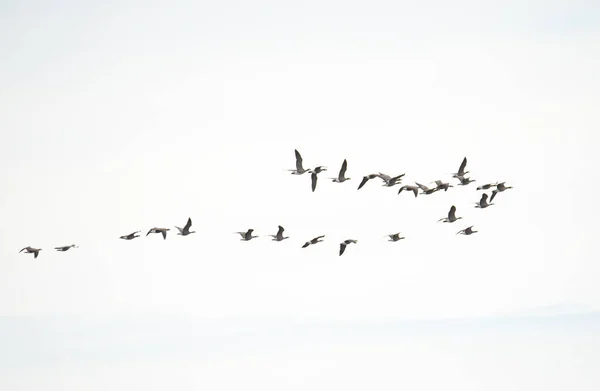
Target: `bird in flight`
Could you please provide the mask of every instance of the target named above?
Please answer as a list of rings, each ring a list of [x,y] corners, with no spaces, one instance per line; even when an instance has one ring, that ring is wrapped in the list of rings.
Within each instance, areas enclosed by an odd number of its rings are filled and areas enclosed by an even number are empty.
[[[302,247],[303,248],[305,248],[311,245],[322,242],[323,240],[321,239],[325,237],[325,235],[321,235],[321,236],[316,237],[305,243]]]
[[[192,224],[191,218],[188,218],[188,220],[186,224],[183,229],[179,227],[176,226],[175,229],[176,227],[179,231],[178,235],[180,235],[185,236],[196,232],[194,231],[190,231],[190,228]]]
[[[488,196],[487,193],[483,193],[481,197],[480,201],[475,203],[476,206],[474,207],[478,208],[482,208],[480,209],[486,208],[491,205],[495,205],[492,203],[488,203],[487,198],[488,200]]]
[[[449,187],[453,187],[453,185],[451,185],[448,183],[444,183],[444,182],[440,180],[437,180],[431,183],[436,183],[436,191],[438,190],[442,190],[447,191]]]
[[[279,225],[278,227],[278,231],[276,235],[270,235],[273,239],[271,240],[276,241],[281,241],[290,237],[284,237],[283,235],[284,229],[283,227]]]
[[[37,258],[39,254],[39,251],[43,250],[41,249],[34,248],[30,246],[27,246],[19,251],[19,253],[20,253],[24,251],[27,253],[32,253],[34,254],[34,258]]]
[[[142,231],[136,231],[132,233],[127,235],[120,236],[120,239],[129,240],[131,240],[135,238],[139,237],[139,235],[135,235],[140,232]]]
[[[332,182],[341,183],[351,179],[352,178],[347,178],[345,177],[345,173],[347,169],[347,161],[346,158],[343,162],[337,178],[329,178],[332,179]]]
[[[448,216],[437,221],[449,222],[450,223],[454,222],[459,219],[462,219],[462,217],[457,217],[455,216],[456,208],[453,204],[448,212]]]
[[[158,233],[162,234],[164,240],[167,236],[167,231],[171,230],[167,228],[161,228],[155,227],[151,229],[150,229],[147,234],[146,236],[147,236],[151,233]]]
[[[470,235],[474,233],[479,232],[477,231],[472,230],[473,226],[471,226],[457,232],[457,236],[458,234],[469,235]]]
[[[242,237],[243,238],[239,240],[245,241],[248,241],[254,238],[256,238],[259,236],[253,236],[252,234],[254,230],[255,229],[249,229],[245,232],[240,232],[242,231],[236,232],[236,233],[240,234]]]
[[[67,251],[71,248],[75,248],[79,247],[74,244],[73,244],[69,246],[62,246],[53,248],[58,251],[63,252]]]
[[[492,202],[497,193],[502,192],[508,189],[512,189],[512,186],[505,186],[505,182],[501,182],[496,185],[496,189],[493,190],[490,198],[490,202]]]
[[[390,234],[386,236],[390,238],[388,241],[392,242],[396,242],[402,239],[404,239],[406,238],[399,235],[401,234],[399,231],[398,233]]]
[[[466,166],[467,162],[467,158],[465,156],[459,168],[458,172],[453,174],[453,177],[456,178],[460,177],[464,177],[465,174],[469,173],[469,171],[465,171]]]
[[[299,153],[297,149],[295,150],[296,164],[296,169],[290,170],[293,175],[301,175],[305,173],[305,172],[309,172],[311,170],[305,170],[303,167],[303,160],[300,153]]]
[[[412,191],[414,193],[415,199],[418,195],[419,186],[404,185],[399,189],[398,194],[399,194],[404,190]]]
[[[462,176],[456,176],[456,178],[460,181],[459,186],[465,186],[472,182],[474,182],[477,180],[469,178]]]
[[[352,239],[348,239],[340,243],[339,257],[340,256],[344,253],[344,252],[347,246],[348,245],[352,243],[357,243],[357,240]]]

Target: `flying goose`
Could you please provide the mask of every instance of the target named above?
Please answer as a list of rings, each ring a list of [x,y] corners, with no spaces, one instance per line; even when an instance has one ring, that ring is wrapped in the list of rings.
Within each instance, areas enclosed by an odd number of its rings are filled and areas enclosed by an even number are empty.
[[[191,231],[189,230],[192,224],[191,218],[188,218],[188,220],[186,224],[183,229],[179,227],[176,226],[175,229],[176,227],[179,231],[178,235],[180,235],[185,236],[195,232],[196,231]]]
[[[311,170],[305,170],[303,167],[303,160],[300,154],[297,149],[295,149],[296,165],[296,169],[287,171],[291,171],[292,174],[297,175],[301,175]]]
[[[422,190],[421,194],[431,194],[439,190],[437,189],[439,188],[429,188],[426,186],[417,182],[415,182],[420,189]]]
[[[135,235],[140,232],[142,231],[136,231],[128,235],[126,235],[120,236],[120,239],[128,240],[132,240],[133,239],[139,237],[139,235]]]
[[[79,247],[74,244],[73,244],[69,246],[67,246],[55,247],[54,249],[58,251],[64,252],[69,250],[71,248],[75,248]]]
[[[323,241],[322,238],[326,237],[324,236],[326,235],[323,235],[316,237],[305,243],[302,247],[303,248],[305,248],[309,246]]]
[[[415,199],[418,195],[419,186],[404,185],[399,189],[398,194],[399,194],[404,190],[412,191],[414,193]]]
[[[462,176],[457,176],[456,178],[460,180],[459,186],[465,186],[472,182],[475,182],[476,180]]]
[[[457,232],[457,236],[459,234],[467,235],[470,235],[479,231],[475,231],[471,228],[474,226],[470,226],[470,227],[464,229]]]
[[[459,219],[462,219],[462,217],[457,217],[455,216],[456,208],[453,204],[448,212],[448,216],[437,221],[449,222],[450,223],[454,222]]]
[[[453,187],[453,185],[451,185],[448,183],[444,183],[444,182],[440,180],[437,180],[431,183],[436,183],[436,190],[442,190],[447,191],[449,187]]]
[[[347,178],[345,177],[345,173],[347,169],[347,161],[346,158],[343,162],[337,178],[329,178],[332,179],[332,182],[341,183],[351,179],[352,178]]]
[[[155,227],[151,229],[150,229],[147,234],[146,236],[147,236],[151,233],[161,233],[163,237],[163,239],[166,239],[167,235],[167,231],[171,230],[167,228],[159,228]]]
[[[368,180],[378,177],[384,181],[384,182],[383,186],[390,187],[400,183],[402,177],[406,174],[401,174],[394,177],[392,177],[386,174],[380,172],[375,174],[370,174],[366,176],[364,176],[358,188],[359,189],[364,186]]]
[[[20,254],[23,250],[24,251],[27,253],[32,253],[34,254],[34,258],[37,258],[39,254],[39,251],[43,250],[41,249],[34,248],[30,246],[27,246],[19,251]]]
[[[477,205],[474,207],[479,208],[486,208],[491,205],[495,205],[492,203],[488,203],[487,199],[488,197],[487,193],[483,193],[481,197],[480,201],[475,203]]]
[[[344,252],[347,246],[348,245],[352,243],[357,243],[357,240],[352,239],[348,239],[340,243],[339,257],[340,256],[344,253]]]
[[[477,186],[477,190],[486,190],[491,188],[497,186],[497,183],[488,183],[478,187]]]
[[[512,189],[512,186],[505,186],[505,182],[501,182],[496,185],[496,189],[493,190],[490,198],[490,202],[492,202],[497,193],[502,192],[508,189]]]
[[[387,235],[385,235],[391,239],[387,240],[391,242],[396,242],[402,239],[405,239],[405,237],[401,237],[400,235],[401,233],[399,232],[397,233]]]
[[[235,232],[242,236],[242,239],[239,239],[243,241],[248,241],[254,238],[256,238],[259,236],[253,236],[252,233],[255,230],[253,229],[249,229],[245,232]]]
[[[377,174],[369,174],[371,175],[364,176],[360,184],[359,185],[357,190],[360,190],[369,180],[374,178],[377,177]]]
[[[279,225],[278,227],[278,231],[276,235],[268,235],[270,236],[274,239],[271,240],[276,241],[281,241],[290,237],[284,237],[283,235],[284,229],[283,227]]]
[[[467,158],[465,156],[461,164],[457,173],[453,174],[453,178],[454,176],[456,178],[462,176],[463,178],[465,174],[469,173],[469,171],[465,171],[466,166],[467,162]]]

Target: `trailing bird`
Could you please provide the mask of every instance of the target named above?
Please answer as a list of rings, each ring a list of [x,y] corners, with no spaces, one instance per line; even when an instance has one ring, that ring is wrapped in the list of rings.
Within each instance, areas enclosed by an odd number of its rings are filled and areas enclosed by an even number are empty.
[[[377,174],[370,174],[368,175],[363,177],[363,178],[360,184],[359,185],[357,190],[360,190],[368,181],[369,180],[374,178],[377,177]]]
[[[352,239],[348,239],[340,243],[339,257],[340,256],[344,253],[344,252],[347,246],[348,245],[352,243],[357,243],[357,240]]]
[[[120,236],[120,239],[128,240],[132,240],[133,239],[139,237],[139,235],[135,235],[140,232],[142,231],[136,231],[128,235],[126,235]]]
[[[439,188],[429,188],[426,186],[422,184],[415,182],[417,185],[422,191],[421,195],[422,194],[431,194],[439,190],[437,189]]]
[[[463,176],[463,178],[465,174],[469,173],[469,171],[465,171],[466,166],[467,162],[467,158],[465,156],[459,168],[458,172],[453,174],[453,177],[458,178],[456,177]]]
[[[399,194],[404,190],[412,191],[414,193],[415,199],[418,195],[419,186],[404,185],[399,189],[398,194]]]
[[[352,178],[347,178],[345,177],[345,173],[347,169],[347,161],[346,158],[343,162],[337,178],[329,178],[332,179],[332,182],[341,183],[351,179]]]
[[[512,186],[505,186],[505,182],[501,182],[496,185],[496,189],[493,190],[490,198],[490,202],[493,201],[493,200],[497,193],[502,192],[508,189],[512,189]]]
[[[171,230],[167,228],[159,228],[155,227],[151,229],[150,229],[147,234],[146,236],[147,236],[151,233],[158,233],[162,234],[164,240],[167,236],[167,231]]]
[[[495,205],[492,203],[488,203],[487,199],[488,197],[487,193],[483,193],[481,197],[480,201],[475,203],[477,205],[474,207],[479,208],[486,208],[491,205]]]
[[[460,180],[459,186],[465,186],[472,182],[475,182],[476,180],[462,176],[457,176],[456,178]]]
[[[283,227],[279,225],[278,227],[278,231],[276,235],[269,235],[274,238],[271,240],[276,241],[281,241],[290,237],[284,237],[283,235],[284,229]]]
[[[383,186],[390,187],[400,183],[402,178],[405,174],[398,175],[394,177],[392,177],[386,174],[381,173],[371,174],[364,176],[358,188],[359,189],[364,186],[368,180],[378,177],[384,181],[384,182]]]
[[[302,247],[303,248],[305,248],[311,245],[322,242],[323,240],[321,239],[325,237],[325,235],[321,235],[321,236],[316,237],[305,243]]]
[[[437,180],[431,183],[436,183],[436,190],[442,190],[447,191],[449,187],[453,187],[453,185],[451,185],[448,183],[444,183],[444,182],[440,180]]]
[[[318,166],[313,169],[309,169],[308,172],[314,173],[313,172],[318,174],[319,173],[323,171],[327,171],[327,168],[323,166]]]
[[[37,258],[39,254],[39,251],[43,250],[41,249],[34,248],[30,246],[27,246],[19,251],[20,254],[23,250],[24,251],[27,253],[32,253],[34,254],[34,258]]]
[[[315,191],[317,183],[318,178],[317,175],[318,174],[323,171],[325,171],[328,169],[322,166],[318,166],[314,169],[310,169],[307,171],[311,172],[311,188],[313,192]]]
[[[391,239],[387,240],[391,242],[396,242],[402,239],[405,239],[405,237],[401,237],[400,235],[401,233],[399,232],[397,233],[387,235],[385,235]]]
[[[453,204],[448,212],[448,216],[437,221],[449,222],[450,223],[454,222],[459,219],[462,219],[462,217],[457,217],[455,216],[456,208]]]
[[[55,247],[54,249],[58,251],[63,252],[67,251],[71,248],[75,248],[79,247],[74,244],[73,244],[69,246],[67,246]]]
[[[305,170],[303,167],[303,160],[298,150],[295,150],[296,164],[296,169],[287,171],[291,171],[292,174],[297,175],[301,175],[305,173],[305,172],[309,172],[311,170]]]
[[[470,235],[479,231],[475,231],[471,228],[474,226],[470,226],[470,227],[464,229],[457,232],[457,236],[459,234],[467,235]]]
[[[248,241],[254,238],[256,238],[259,236],[253,236],[252,233],[255,230],[253,229],[249,229],[245,232],[236,232],[242,236],[242,239],[239,239],[243,241]]]
[[[492,187],[498,186],[497,185],[497,183],[490,183],[477,187],[477,190],[486,190]]]
[[[190,231],[190,228],[192,224],[191,218],[188,218],[188,220],[186,224],[183,229],[179,227],[176,226],[175,229],[176,227],[179,231],[178,235],[180,235],[185,236],[196,232],[194,231]]]

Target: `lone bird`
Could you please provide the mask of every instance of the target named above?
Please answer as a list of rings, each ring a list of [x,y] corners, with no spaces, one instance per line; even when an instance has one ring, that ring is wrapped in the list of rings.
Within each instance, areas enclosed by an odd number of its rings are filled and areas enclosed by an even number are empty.
[[[459,168],[458,172],[453,174],[453,177],[457,178],[458,177],[464,177],[465,174],[469,173],[469,171],[465,171],[466,166],[467,162],[467,158],[465,156]]]
[[[340,256],[341,256],[344,252],[347,246],[348,245],[352,243],[357,243],[357,240],[352,239],[348,239],[340,243],[339,257]]]
[[[179,231],[178,235],[186,236],[192,233],[195,233],[195,231],[190,231],[190,228],[192,224],[191,218],[188,218],[188,220],[186,224],[183,229],[179,227],[176,226],[175,229],[176,227]],[[166,233],[163,235],[166,236]]]
[[[142,231],[136,231],[128,235],[126,235],[120,236],[120,239],[128,240],[132,240],[133,239],[139,237],[139,235],[135,235],[140,232]]]
[[[54,249],[58,251],[63,252],[67,251],[71,248],[75,248],[79,247],[74,244],[73,244],[69,246],[67,246],[55,247]]]
[[[488,203],[487,201],[488,197],[487,193],[483,193],[481,197],[480,201],[475,203],[476,207],[475,205],[476,208],[482,208],[480,209],[486,208],[491,205],[495,205],[492,203]]]
[[[347,178],[345,177],[345,173],[347,169],[347,161],[346,158],[343,162],[337,178],[329,178],[332,179],[332,182],[341,183],[351,179],[352,178]]]
[[[171,230],[167,228],[159,228],[155,227],[151,229],[150,229],[147,234],[146,236],[147,236],[151,233],[158,233],[162,234],[164,240],[167,236],[167,231]]]
[[[415,199],[418,195],[419,186],[404,185],[399,189],[398,194],[399,194],[404,190],[412,191],[414,193]]]
[[[464,229],[457,232],[457,236],[459,234],[467,235],[470,235],[479,231],[475,231],[471,228],[474,226],[470,226],[470,227]]]
[[[284,237],[283,235],[284,229],[283,227],[279,225],[278,227],[278,231],[276,235],[270,235],[273,239],[271,240],[276,241],[281,241],[290,237]]]
[[[249,229],[245,232],[236,232],[242,236],[242,239],[239,239],[243,241],[248,241],[254,238],[256,238],[259,236],[253,236],[252,233],[255,230],[251,229]]]
[[[297,175],[301,175],[310,170],[305,170],[303,167],[303,160],[300,153],[296,150],[295,149],[296,165],[296,169],[287,171],[291,171],[292,174]]]
[[[453,204],[448,212],[448,216],[437,221],[449,222],[450,223],[454,222],[459,219],[462,219],[462,217],[457,217],[455,216],[456,208]]]
[[[399,231],[398,233],[390,234],[386,236],[390,238],[388,241],[392,242],[396,242],[402,239],[404,239],[406,238],[399,235],[401,234]]]
[[[303,248],[305,248],[311,245],[322,242],[323,240],[321,239],[325,237],[325,235],[321,235],[321,236],[316,237],[305,243],[302,247]]]
[[[32,248],[34,247],[27,246],[19,251],[19,253],[23,252],[24,251],[27,253],[32,253],[34,254],[34,258],[37,258],[39,254],[39,250],[40,251],[43,249]]]
[[[508,189],[512,189],[512,186],[505,186],[505,182],[501,182],[496,185],[496,189],[493,190],[490,198],[490,202],[493,201],[493,200],[497,193],[502,192]]]

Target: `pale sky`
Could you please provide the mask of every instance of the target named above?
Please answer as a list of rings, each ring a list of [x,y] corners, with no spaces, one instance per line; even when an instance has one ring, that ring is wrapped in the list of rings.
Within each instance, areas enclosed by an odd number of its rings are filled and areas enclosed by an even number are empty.
[[[600,311],[598,202],[600,67],[600,4],[590,1],[418,2],[299,1],[209,2],[162,1],[64,2],[11,1],[0,4],[0,154],[0,238],[0,314],[8,319],[20,315],[43,316],[108,317],[148,313],[209,319],[283,319],[289,321],[388,321],[498,316],[556,307],[562,312]],[[357,192],[362,175],[380,171],[393,175],[406,173],[402,184],[427,183],[441,178],[456,185],[447,192],[414,198],[373,180]],[[502,180],[515,188],[498,195],[489,209],[475,209],[478,185]],[[293,176],[294,148],[302,153],[306,167],[327,166],[312,194],[309,175]],[[465,155],[473,183],[463,188],[451,177]],[[453,204],[463,219],[451,224],[437,222]],[[348,160],[348,183],[332,183],[344,158]],[[235,232],[250,228],[263,237],[243,243]],[[190,216],[196,233],[186,237],[174,235]],[[167,240],[145,233],[154,226],[171,228]],[[290,238],[278,244],[269,239],[282,224]],[[359,241],[338,258],[338,244],[349,237]],[[18,251],[26,245],[43,248],[38,259]],[[326,235],[324,242],[301,250],[302,243],[318,235]],[[397,243],[387,242],[386,234],[401,231],[407,239]],[[454,235],[471,224],[480,232],[470,236]],[[140,230],[143,237],[125,242],[119,236]],[[73,243],[81,246],[61,254],[52,248]]]

